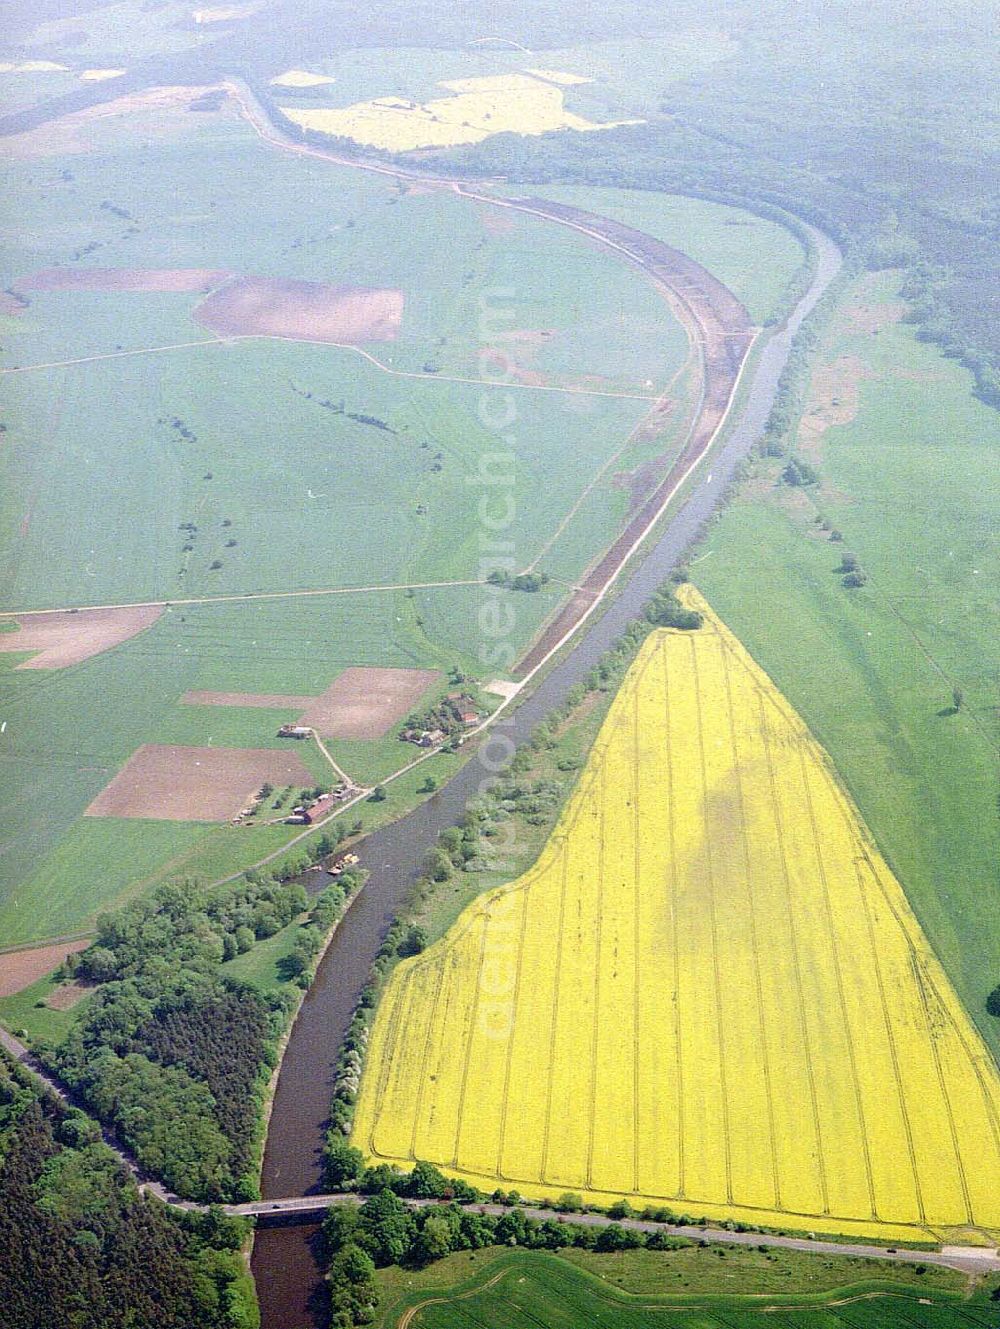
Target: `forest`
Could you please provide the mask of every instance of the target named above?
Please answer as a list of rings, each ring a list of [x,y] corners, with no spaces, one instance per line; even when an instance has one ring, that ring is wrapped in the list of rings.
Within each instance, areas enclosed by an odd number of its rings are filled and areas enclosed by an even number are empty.
[[[68,962],[74,976],[99,985],[65,1041],[56,1048],[35,1045],[35,1051],[100,1119],[110,1125],[144,1168],[182,1197],[211,1202],[248,1200],[257,1197],[261,1112],[280,1037],[297,1000],[291,986],[265,992],[222,973],[221,965],[302,916],[308,904],[304,888],[255,871],[237,883],[209,890],[190,882],[166,883],[151,896],[100,920],[94,944]],[[310,962],[358,879],[347,873],[315,900],[302,922],[286,967],[299,986],[308,986]]]
[[[5,1329],[148,1329],[255,1329],[259,1322],[253,1287],[240,1253],[249,1231],[246,1223],[215,1211],[182,1215],[140,1194],[128,1173],[102,1141],[97,1126],[84,1114],[43,1096],[24,1073],[0,1060],[0,1302]]]

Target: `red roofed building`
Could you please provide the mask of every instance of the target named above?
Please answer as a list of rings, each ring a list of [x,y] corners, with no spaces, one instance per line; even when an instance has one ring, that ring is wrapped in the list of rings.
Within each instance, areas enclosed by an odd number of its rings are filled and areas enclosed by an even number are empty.
[[[322,819],[332,811],[337,805],[337,801],[332,794],[325,794],[314,802],[311,807],[306,810],[303,815],[306,824],[313,824]]]

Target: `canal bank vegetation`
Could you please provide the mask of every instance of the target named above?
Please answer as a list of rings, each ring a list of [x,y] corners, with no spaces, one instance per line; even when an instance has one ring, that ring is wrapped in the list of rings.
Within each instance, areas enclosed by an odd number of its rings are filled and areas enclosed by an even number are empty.
[[[84,1113],[68,1108],[39,1089],[30,1075],[0,1058],[0,1302],[5,1329],[30,1329],[57,1324],[68,1329],[257,1329],[259,1319],[253,1286],[241,1251],[250,1230],[247,1222],[212,1211],[182,1214],[140,1194],[129,1173],[101,1139],[99,1129]]]
[[[183,1198],[214,1202],[256,1199],[264,1118],[280,1043],[324,945],[361,877],[347,871],[310,903],[300,883],[278,881],[261,871],[226,886],[206,888],[190,882],[165,883],[150,896],[100,920],[94,944],[65,963],[73,982],[92,990],[58,1045],[36,1040],[32,1049],[131,1150],[142,1168]],[[282,941],[278,955],[268,953],[259,967],[250,964],[258,947],[266,951],[271,938]],[[262,978],[271,968],[276,981],[253,981],[257,968]]]

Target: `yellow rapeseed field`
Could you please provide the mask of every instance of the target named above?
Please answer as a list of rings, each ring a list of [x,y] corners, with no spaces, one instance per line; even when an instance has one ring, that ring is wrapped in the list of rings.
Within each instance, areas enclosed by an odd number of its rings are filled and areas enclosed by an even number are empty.
[[[406,1165],[419,1157],[489,1189],[499,1184],[532,1196],[577,1190],[596,1200],[623,1195],[714,1218],[895,1239],[932,1235],[952,1240],[983,1240],[1000,1230],[1000,1075],[923,935],[898,882],[878,853],[822,750],[776,688],[694,591],[684,594],[706,619],[698,632],[657,631],[649,638],[621,688],[569,804],[536,865],[522,878],[474,903],[441,942],[396,969],[378,1013],[358,1102],[354,1139],[369,1157]]]
[[[524,73],[465,79],[441,83],[452,95],[420,104],[397,97],[384,97],[340,108],[281,108],[289,119],[304,128],[353,139],[356,143],[397,152],[427,147],[446,147],[480,142],[491,135],[507,131],[532,136],[559,129],[597,130],[635,121],[593,123],[565,109],[563,84],[578,81],[573,75],[558,76],[549,70],[542,79]]]

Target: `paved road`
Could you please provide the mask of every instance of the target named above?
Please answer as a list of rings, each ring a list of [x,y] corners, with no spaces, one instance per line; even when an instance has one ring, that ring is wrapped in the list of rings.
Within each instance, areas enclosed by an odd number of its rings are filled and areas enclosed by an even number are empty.
[[[816,1254],[859,1257],[914,1264],[935,1264],[970,1274],[1000,1271],[1000,1255],[995,1249],[968,1247],[947,1247],[939,1251],[924,1251],[751,1232],[735,1232],[725,1229],[688,1225],[675,1226],[638,1219],[623,1219],[621,1226],[648,1234],[665,1231],[695,1240],[756,1247],[761,1245]],[[300,1197],[227,1206],[226,1213],[260,1218],[286,1215],[321,1216],[333,1204],[361,1204],[365,1198],[353,1193],[336,1193],[327,1195]],[[615,1221],[602,1214],[558,1214],[551,1210],[524,1205],[524,1212],[530,1217],[542,1220],[557,1218],[575,1224],[593,1227],[607,1227]],[[513,1206],[485,1203],[468,1207],[478,1212],[498,1216],[510,1211]],[[434,1207],[439,1201],[422,1199],[408,1199],[403,1202],[415,1209]]]

